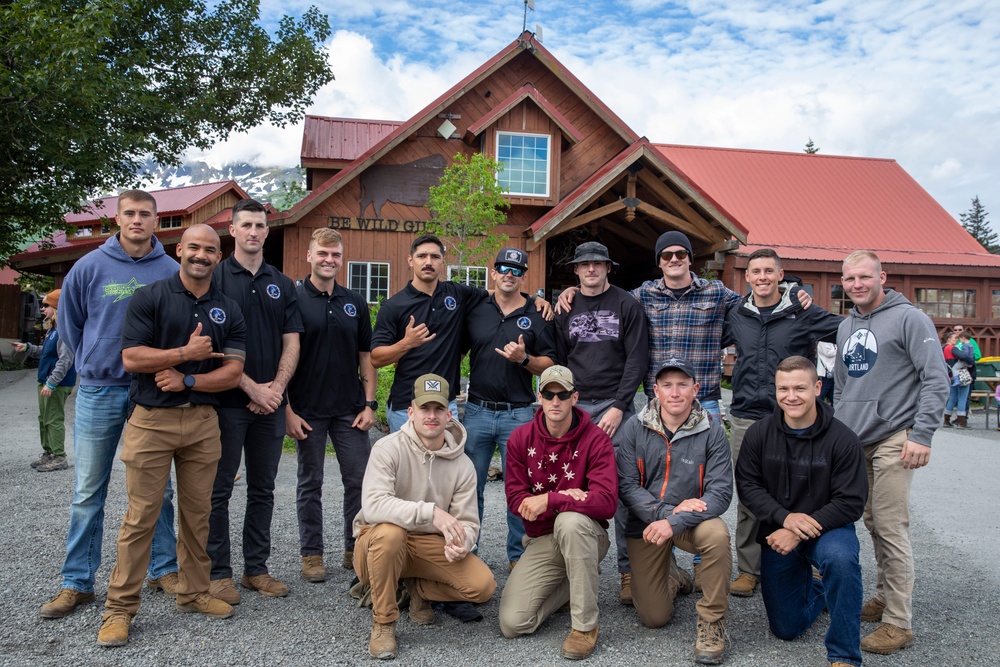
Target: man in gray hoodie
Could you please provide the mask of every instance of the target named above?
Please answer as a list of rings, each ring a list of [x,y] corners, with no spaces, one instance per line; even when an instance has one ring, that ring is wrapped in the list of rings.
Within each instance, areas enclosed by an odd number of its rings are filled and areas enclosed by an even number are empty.
[[[932,436],[941,423],[941,417],[949,392],[948,373],[932,321],[898,292],[883,289],[887,277],[875,252],[860,249],[843,260],[842,285],[855,305],[838,330],[834,404],[836,416],[857,434],[864,448],[870,490],[863,518],[872,536],[877,564],[876,596],[863,605],[861,621],[882,622],[876,630],[862,639],[861,648],[870,653],[891,654],[912,644],[912,594],[914,582],[914,564],[909,532],[909,493],[914,471],[929,464]]]

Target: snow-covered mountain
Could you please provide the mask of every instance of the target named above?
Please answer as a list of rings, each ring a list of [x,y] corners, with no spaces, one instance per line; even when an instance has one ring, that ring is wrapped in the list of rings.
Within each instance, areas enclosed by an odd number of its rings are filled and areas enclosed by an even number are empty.
[[[143,179],[142,188],[150,190],[157,190],[233,179],[256,200],[269,201],[277,195],[285,191],[290,183],[297,182],[304,187],[305,181],[304,172],[296,167],[263,167],[246,163],[239,163],[216,167],[200,161],[187,162],[178,167],[161,165],[148,160],[139,175]]]

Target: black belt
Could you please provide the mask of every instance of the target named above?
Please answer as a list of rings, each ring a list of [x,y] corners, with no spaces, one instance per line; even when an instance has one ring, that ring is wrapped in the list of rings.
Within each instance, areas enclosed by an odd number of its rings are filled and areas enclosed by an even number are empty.
[[[486,401],[477,399],[469,398],[468,402],[490,410],[510,410],[528,407],[530,407],[531,403],[516,403],[498,402]]]

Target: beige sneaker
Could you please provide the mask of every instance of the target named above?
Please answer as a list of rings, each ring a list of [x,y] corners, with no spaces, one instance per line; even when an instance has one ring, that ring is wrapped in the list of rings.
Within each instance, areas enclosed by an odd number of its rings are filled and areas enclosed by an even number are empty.
[[[251,590],[255,590],[268,597],[284,597],[288,595],[289,591],[289,587],[282,582],[274,578],[267,572],[262,574],[250,576],[244,575],[241,581],[241,587]]]
[[[633,603],[631,587],[631,573],[621,573],[620,603],[623,605],[632,605]]]
[[[875,631],[864,637],[861,641],[861,649],[866,652],[886,655],[894,653],[913,644],[914,638],[912,631],[886,622],[878,626]]]
[[[327,574],[322,554],[315,554],[302,557],[302,576],[306,581],[315,583],[326,582]]]
[[[81,605],[93,603],[95,598],[94,592],[84,593],[68,588],[63,588],[51,601],[41,606],[39,613],[40,617],[49,619],[62,618],[69,614],[77,607]]]
[[[599,632],[599,628],[595,626],[592,630],[585,632],[573,629],[564,641],[562,648],[562,657],[573,660],[580,660],[589,657],[593,652],[595,648]]]
[[[105,612],[102,624],[97,637],[97,644],[101,646],[112,647],[125,645],[128,640],[131,619],[132,615],[121,611]]]
[[[866,601],[862,607],[861,614],[861,620],[865,622],[881,622],[884,610],[886,606],[885,603],[876,598],[872,598]]]
[[[410,598],[409,609],[409,617],[415,623],[422,625],[433,623],[435,619],[435,613],[429,602],[420,596],[416,584],[416,580],[408,577],[405,581],[405,586]]]
[[[210,595],[223,601],[230,605],[238,605],[241,601],[241,596],[239,592],[236,588],[231,578],[222,578],[210,581],[209,593]]]
[[[749,597],[753,595],[758,583],[757,578],[752,575],[746,573],[742,573],[731,583],[730,590],[730,594],[734,596],[743,597]]]
[[[234,611],[233,607],[227,603],[207,593],[201,593],[196,595],[195,599],[190,602],[184,604],[178,603],[174,604],[177,611],[185,613],[200,613],[215,618],[225,619],[233,615]]]
[[[697,625],[697,635],[694,653],[694,659],[697,664],[707,664],[712,665],[721,664],[727,641],[727,637],[725,625],[725,620],[714,622],[707,622],[699,618]]]
[[[176,598],[177,590],[179,579],[177,572],[172,572],[164,575],[157,579],[147,578],[146,582],[149,589],[155,591],[161,591],[166,595],[172,598]]]
[[[354,551],[345,551],[342,558],[342,568],[348,570],[354,570],[353,558],[354,559]]]
[[[370,638],[369,647],[369,654],[378,659],[392,659],[396,657],[398,648],[395,633],[396,621],[384,624],[373,622]]]

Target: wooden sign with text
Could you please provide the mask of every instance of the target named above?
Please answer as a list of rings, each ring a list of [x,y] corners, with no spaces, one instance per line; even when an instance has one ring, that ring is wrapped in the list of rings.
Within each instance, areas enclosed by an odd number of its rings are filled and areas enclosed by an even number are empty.
[[[385,232],[421,233],[425,231],[426,221],[420,220],[404,220],[358,217],[360,218],[329,216],[327,227],[340,230],[376,231]]]

